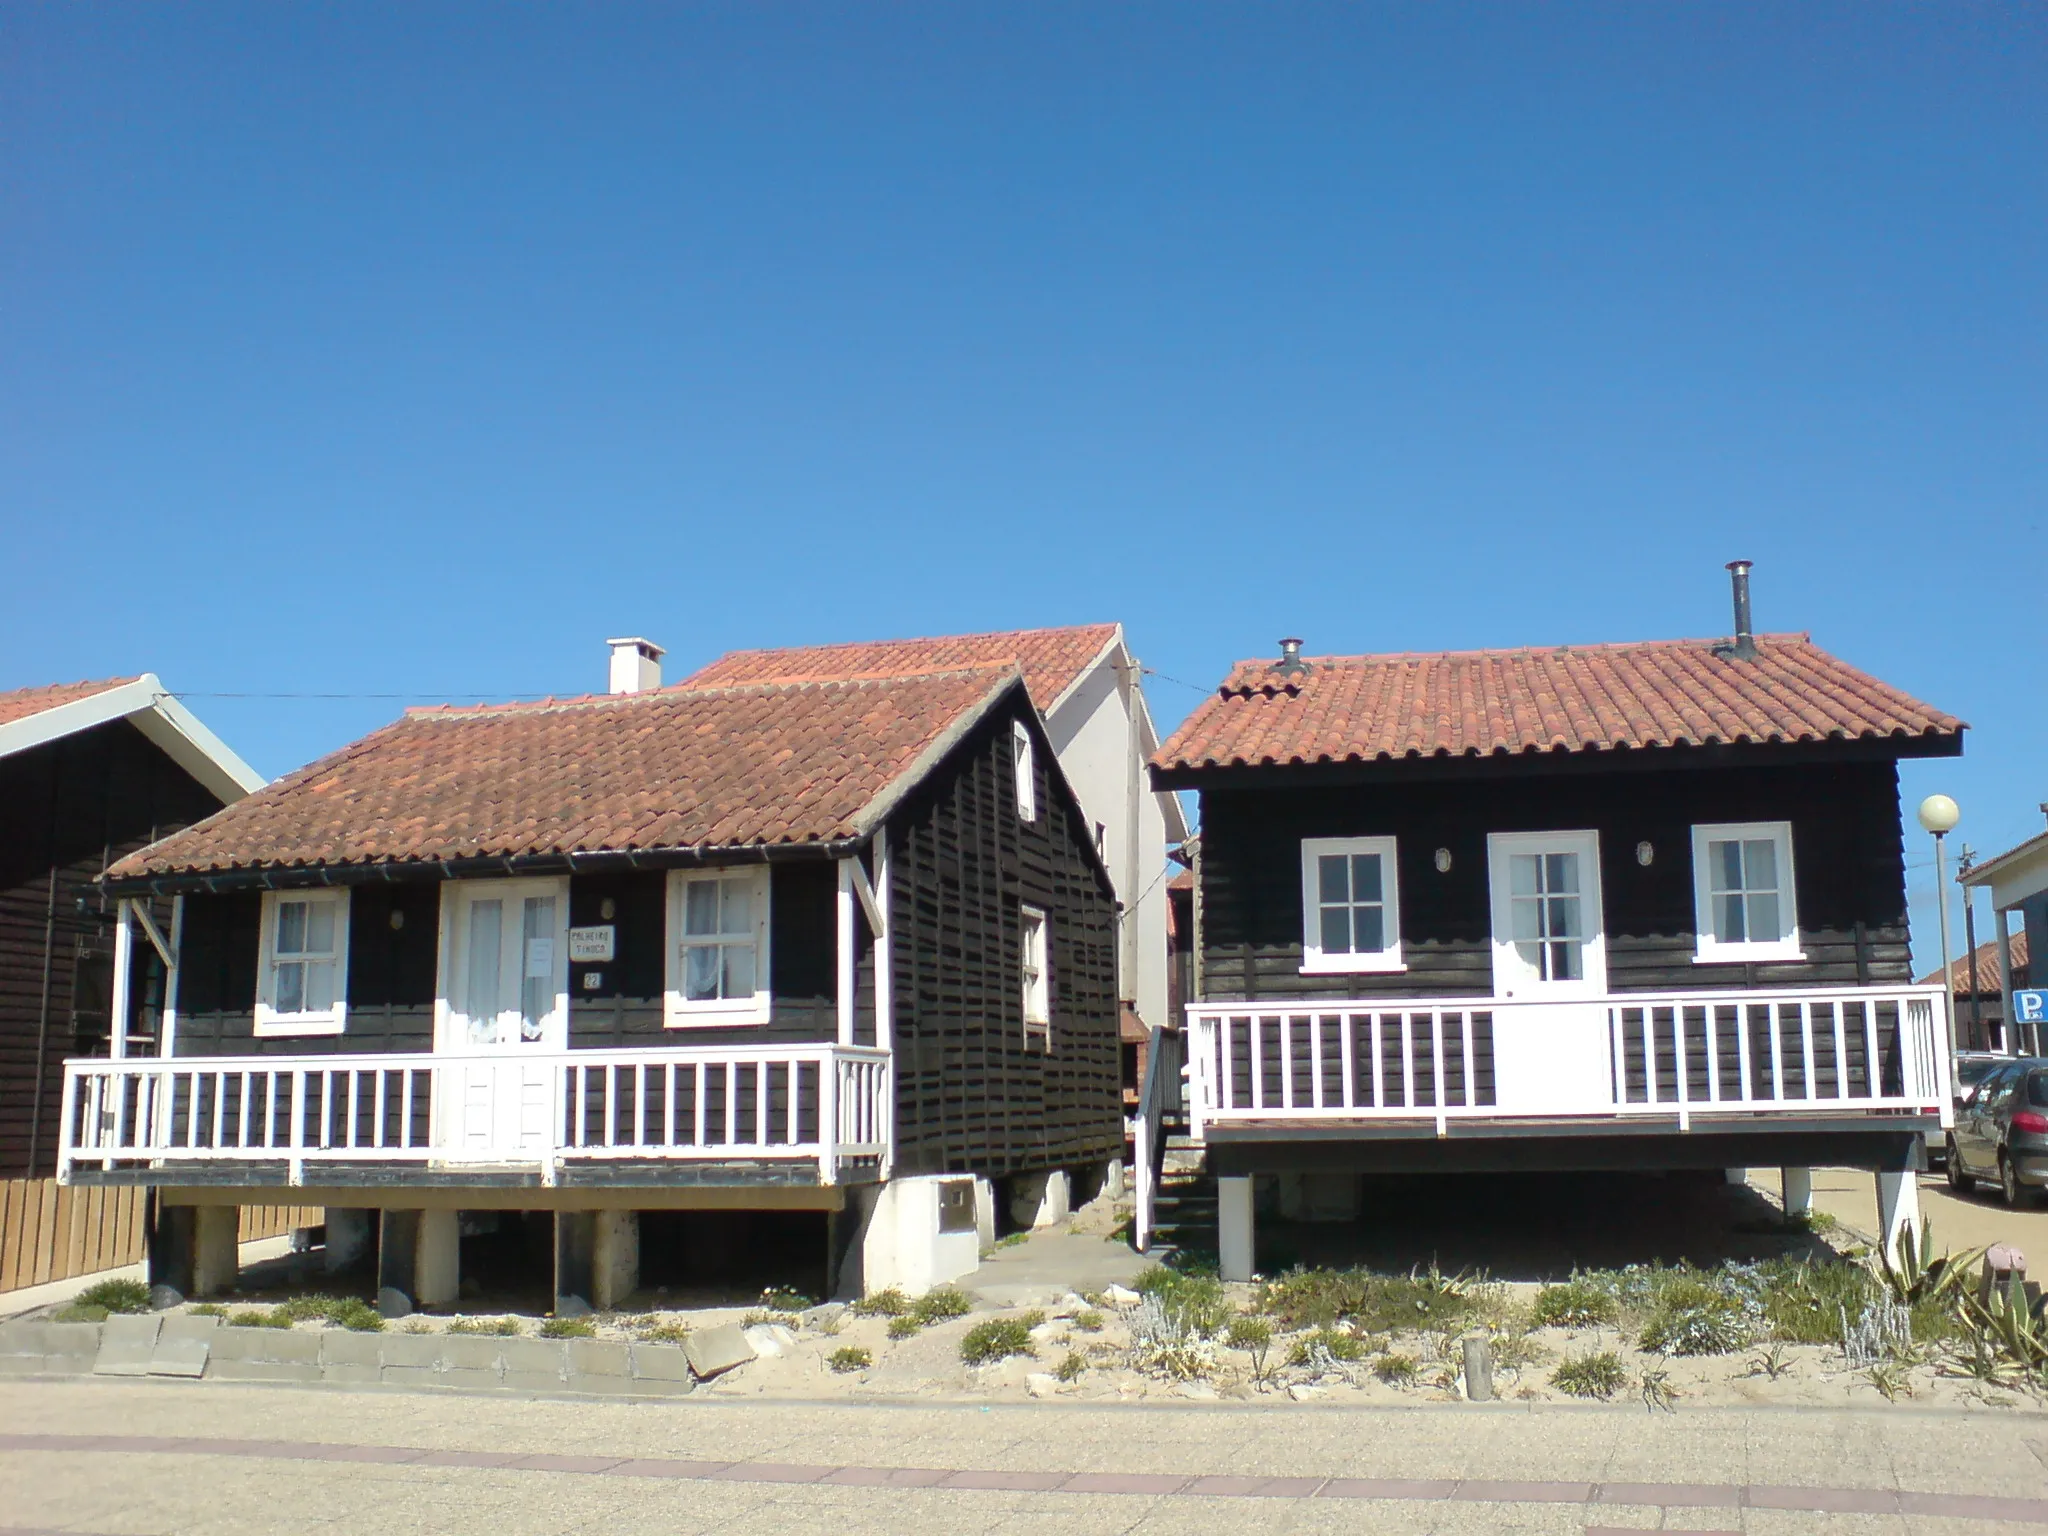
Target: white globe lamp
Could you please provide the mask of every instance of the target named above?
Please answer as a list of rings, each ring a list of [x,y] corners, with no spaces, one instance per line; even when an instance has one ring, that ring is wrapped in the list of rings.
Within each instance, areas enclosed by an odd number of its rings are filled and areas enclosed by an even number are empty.
[[[1918,819],[1922,828],[1939,839],[1956,826],[1960,818],[1960,809],[1955,800],[1947,795],[1938,793],[1927,796],[1918,807]]]

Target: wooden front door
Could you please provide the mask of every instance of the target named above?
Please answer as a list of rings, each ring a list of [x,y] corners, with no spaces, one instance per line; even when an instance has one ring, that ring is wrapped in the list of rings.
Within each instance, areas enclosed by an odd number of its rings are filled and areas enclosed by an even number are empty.
[[[503,881],[453,882],[444,907],[443,994],[447,1001],[437,1044],[440,1051],[463,1058],[443,1071],[443,1134],[448,1143],[474,1155],[528,1156],[544,1150],[552,1133],[552,1068],[540,1056],[565,1049],[567,1036],[566,949],[567,890],[565,881]]]

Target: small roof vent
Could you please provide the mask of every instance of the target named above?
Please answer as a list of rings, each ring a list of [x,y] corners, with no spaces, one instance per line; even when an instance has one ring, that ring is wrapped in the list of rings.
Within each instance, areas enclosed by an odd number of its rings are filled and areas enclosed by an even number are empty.
[[[1296,636],[1280,639],[1281,656],[1271,669],[1282,676],[1290,677],[1304,675],[1311,671],[1310,664],[1301,657],[1302,640]]]

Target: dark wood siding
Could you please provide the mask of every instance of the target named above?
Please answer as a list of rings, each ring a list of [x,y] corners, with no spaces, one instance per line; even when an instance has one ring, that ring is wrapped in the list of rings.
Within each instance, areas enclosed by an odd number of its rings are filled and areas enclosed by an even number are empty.
[[[1116,1157],[1120,1150],[1115,903],[1089,855],[1093,832],[1052,764],[1050,746],[1038,737],[1038,819],[1027,825],[1017,815],[1009,712],[999,712],[970,734],[890,821],[892,947],[898,1118],[898,1172],[975,1172],[994,1175]],[[1051,1050],[1025,1043],[1022,1012],[1019,913],[1024,904],[1045,909],[1050,923]]]
[[[1880,762],[1562,775],[1374,785],[1208,789],[1203,792],[1204,984],[1209,999],[1483,995],[1491,992],[1491,930],[1486,839],[1489,832],[1588,829],[1599,831],[1609,984],[1616,991],[1910,981],[1901,831],[1895,766]],[[1696,965],[1691,829],[1695,823],[1790,821],[1804,962]],[[1397,836],[1404,973],[1303,975],[1300,843],[1305,837]],[[1435,868],[1439,847],[1452,854],[1448,872]],[[1654,849],[1650,866],[1636,860],[1641,841]]]
[[[61,1099],[62,1063],[68,1056],[107,1055],[112,945],[111,902],[102,902],[93,881],[113,860],[219,810],[222,802],[127,721],[115,721],[0,759],[0,1177],[41,1177],[53,1172]],[[162,994],[163,968],[145,939],[135,946],[137,1002],[145,1009]],[[168,919],[169,903],[154,906],[160,924]],[[149,1027],[147,1011],[136,1022]]]

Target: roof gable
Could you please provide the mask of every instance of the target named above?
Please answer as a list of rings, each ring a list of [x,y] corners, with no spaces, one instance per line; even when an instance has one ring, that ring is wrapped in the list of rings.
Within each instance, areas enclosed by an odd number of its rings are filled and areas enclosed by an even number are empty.
[[[22,752],[123,718],[130,721],[161,750],[223,803],[231,803],[264,784],[264,779],[168,692],[154,673],[139,676],[0,691],[0,758]]]
[[[1309,658],[1303,673],[1282,674],[1270,660],[1240,661],[1215,695],[1196,709],[1152,761],[1166,771],[1234,766],[1356,762],[1728,744],[1871,739],[1958,742],[1965,724],[1861,672],[1795,634],[1758,636],[1753,659],[1729,657],[1715,641],[1695,640],[1476,652]]]
[[[113,866],[115,881],[226,871],[432,863],[592,853],[729,850],[825,843],[864,837],[923,774],[1019,681],[1015,668],[995,667],[863,682],[662,691],[537,704],[418,710],[230,808]]]

